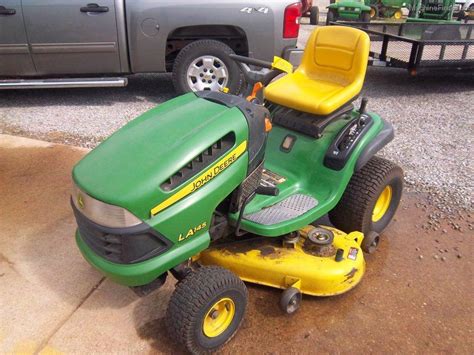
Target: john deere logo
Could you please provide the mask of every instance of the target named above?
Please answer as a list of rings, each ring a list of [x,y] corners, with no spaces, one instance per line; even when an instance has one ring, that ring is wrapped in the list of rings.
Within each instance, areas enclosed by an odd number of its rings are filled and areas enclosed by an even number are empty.
[[[77,198],[78,206],[82,209],[84,209],[84,205],[85,207],[83,196],[80,194],[78,194]]]

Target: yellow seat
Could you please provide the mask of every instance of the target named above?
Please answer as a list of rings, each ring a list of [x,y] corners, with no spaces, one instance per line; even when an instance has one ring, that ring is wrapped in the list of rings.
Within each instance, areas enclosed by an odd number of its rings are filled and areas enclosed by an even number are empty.
[[[360,92],[363,86],[367,66],[370,44],[370,39],[366,33],[358,29],[340,26],[326,26],[315,29],[309,39],[300,65],[294,72],[270,84],[265,90],[265,98],[274,103],[297,110],[317,115],[327,116],[344,105],[354,100]]]

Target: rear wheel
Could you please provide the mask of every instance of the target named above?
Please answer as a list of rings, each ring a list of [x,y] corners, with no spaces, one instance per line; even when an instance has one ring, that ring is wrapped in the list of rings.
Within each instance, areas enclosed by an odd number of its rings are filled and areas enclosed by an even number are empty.
[[[334,226],[348,233],[354,231],[360,231],[367,235],[372,232],[382,233],[391,221],[398,207],[401,198],[403,186],[403,172],[401,168],[395,164],[385,159],[378,157],[373,157],[369,161],[362,169],[353,175],[341,199],[335,208],[329,212],[329,217]]]
[[[187,45],[180,51],[174,63],[172,77],[175,90],[180,94],[192,91],[201,91],[205,90],[218,91],[228,87],[231,93],[238,93],[242,83],[241,73],[236,63],[229,58],[229,54],[234,54],[234,51],[224,43],[216,40],[198,40]]]
[[[333,22],[337,21],[337,14],[336,10],[332,9],[329,9],[327,15],[326,21],[326,25],[328,25],[331,23],[329,22]]]
[[[309,15],[310,20],[310,24],[313,25],[318,25],[319,19],[319,8],[316,6],[312,6],[310,10],[310,17]]]
[[[240,326],[243,319],[248,299],[247,290],[243,282],[234,274],[228,270],[217,266],[200,267],[186,276],[182,281],[178,283],[170,301],[166,314],[166,323],[171,336],[179,343],[183,344],[190,353],[207,353],[215,350],[231,339],[235,334]]]

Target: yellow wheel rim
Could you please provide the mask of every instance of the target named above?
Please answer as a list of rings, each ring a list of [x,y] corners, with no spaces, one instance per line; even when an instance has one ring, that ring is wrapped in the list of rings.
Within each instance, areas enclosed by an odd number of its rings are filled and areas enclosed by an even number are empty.
[[[203,331],[206,336],[211,338],[216,337],[223,333],[227,329],[231,323],[234,317],[235,313],[235,305],[233,301],[229,298],[223,298],[218,301],[210,308],[205,317],[203,323]]]
[[[382,192],[378,198],[373,210],[372,217],[372,221],[375,222],[379,221],[385,214],[389,208],[392,198],[392,187],[387,185]]]
[[[398,11],[395,12],[393,16],[396,20],[397,18],[397,20],[402,18],[402,12],[398,10]]]

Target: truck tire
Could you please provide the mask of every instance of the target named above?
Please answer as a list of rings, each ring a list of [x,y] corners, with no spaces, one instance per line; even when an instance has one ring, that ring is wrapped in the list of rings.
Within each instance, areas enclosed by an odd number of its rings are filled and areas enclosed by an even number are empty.
[[[359,231],[367,235],[371,232],[376,232],[381,234],[391,221],[396,212],[401,198],[403,187],[403,172],[401,168],[392,162],[374,155],[362,169],[354,173],[341,199],[334,209],[329,212],[329,219],[334,226],[348,233],[355,231]]]
[[[184,47],[178,54],[174,63],[172,76],[173,84],[177,93],[181,94],[193,91],[200,91],[207,90],[218,91],[227,87],[230,93],[237,94],[241,88],[242,82],[242,75],[237,65],[233,60],[229,58],[229,54],[234,54],[234,51],[224,43],[216,40],[199,40],[191,43]]]
[[[310,17],[309,15],[310,20],[310,24],[313,25],[318,25],[319,19],[319,10],[318,6],[312,6],[310,10]]]
[[[177,286],[171,297],[165,316],[166,325],[171,337],[184,346],[191,354],[199,354],[213,352],[232,338],[240,327],[246,310],[248,295],[245,284],[233,272],[218,266],[201,267],[187,275]]]

